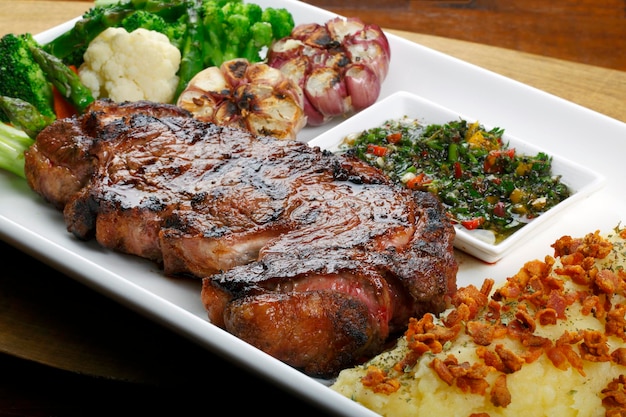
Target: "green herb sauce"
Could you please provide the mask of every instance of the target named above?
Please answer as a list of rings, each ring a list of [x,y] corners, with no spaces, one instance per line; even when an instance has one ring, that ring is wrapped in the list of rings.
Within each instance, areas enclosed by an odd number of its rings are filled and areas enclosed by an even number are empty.
[[[551,171],[552,157],[542,152],[535,155],[520,155],[502,139],[504,129],[496,128],[487,131],[479,122],[469,123],[465,120],[451,121],[445,124],[420,125],[417,120],[406,117],[387,121],[382,125],[345,138],[339,150],[351,153],[371,164],[380,168],[394,181],[410,188],[428,191],[437,195],[445,206],[452,221],[470,230],[483,229],[493,232],[497,244],[533,219],[570,196],[571,192]]]

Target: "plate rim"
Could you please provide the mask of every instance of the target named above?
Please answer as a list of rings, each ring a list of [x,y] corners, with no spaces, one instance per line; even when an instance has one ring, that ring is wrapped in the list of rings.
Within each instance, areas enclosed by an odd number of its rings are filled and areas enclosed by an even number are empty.
[[[212,329],[213,325],[198,319],[197,315],[160,294],[144,287],[112,270],[107,270],[102,266],[107,254],[81,249],[70,254],[70,260],[57,257],[68,253],[73,244],[68,236],[50,236],[48,230],[34,230],[23,225],[27,222],[20,213],[13,213],[12,208],[4,207],[0,198],[0,238],[67,274],[74,279],[110,297],[132,309],[196,342],[214,352],[240,363],[278,385],[338,415],[355,416],[374,416],[378,414],[330,389],[323,382],[311,378],[288,366],[240,340]],[[545,107],[560,110],[556,118],[539,137],[545,137],[554,133],[556,126],[572,115],[580,116],[579,122],[585,131],[592,131],[592,124],[600,128],[600,134],[626,136],[626,124],[524,84],[391,34],[387,34],[392,47],[392,60],[396,60],[399,52],[411,51],[416,57],[402,57],[414,59],[429,58],[428,63],[447,64],[449,72],[464,75],[468,96],[475,92],[470,80],[487,80],[496,87],[505,87],[506,93],[517,92],[521,96],[520,101],[528,99]],[[9,190],[8,199],[35,209],[36,221],[46,225],[52,209],[32,200],[32,196],[22,196],[23,184],[8,174],[0,172],[0,191]],[[513,265],[509,262],[494,267],[462,258],[462,265],[465,269],[464,280],[477,275],[481,280],[490,275],[498,275],[501,280],[511,270],[522,265]],[[261,6],[280,5],[297,8],[303,14],[312,16],[311,21],[337,15],[328,11],[294,0],[259,0]],[[416,88],[426,88],[425,98],[445,97],[441,104],[449,107],[450,102],[458,103],[460,108],[468,107],[467,98],[450,96],[447,92],[435,93],[423,84],[411,84]],[[608,212],[606,218],[592,224],[610,226],[621,213],[624,203],[620,202]],[[593,198],[598,202],[616,202],[609,194],[615,188],[610,180],[608,186]],[[541,246],[551,239],[552,235],[562,229],[553,228],[542,233],[536,244]],[[593,204],[582,204],[577,214],[584,216],[594,211]],[[91,276],[83,269],[84,263],[97,266],[98,277]],[[115,254],[124,266],[143,271],[143,265],[138,266]],[[453,74],[436,74],[451,84],[450,89],[455,87]],[[38,34],[38,36],[56,33],[70,21]],[[477,113],[490,106],[483,99],[478,101]],[[226,341],[226,345],[217,345],[215,340],[208,340],[210,335]],[[63,229],[58,221],[51,226],[56,231]],[[161,306],[173,315],[169,317],[158,310]],[[617,143],[615,138],[603,137],[604,142]],[[383,100],[391,92],[387,91],[380,95]],[[524,131],[523,127],[516,123],[515,129]],[[539,108],[531,114],[539,117]],[[537,253],[528,249],[522,254]],[[80,260],[79,264],[72,264],[72,260]],[[236,345],[235,352],[229,349]],[[585,230],[577,226],[576,231]]]

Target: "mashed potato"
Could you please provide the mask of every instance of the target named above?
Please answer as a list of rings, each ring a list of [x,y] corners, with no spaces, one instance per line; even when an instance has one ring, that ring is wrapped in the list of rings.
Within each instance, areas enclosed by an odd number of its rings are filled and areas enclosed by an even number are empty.
[[[470,286],[460,289],[446,312],[438,319],[429,314],[418,320],[412,320],[407,331],[395,348],[376,357],[364,365],[342,371],[331,388],[384,416],[474,416],[626,416],[626,334],[626,229],[617,229],[606,237],[595,232],[577,240],[566,235],[553,244],[554,256],[546,256],[545,261],[530,261],[516,274],[495,290],[492,280],[485,280],[481,288]]]

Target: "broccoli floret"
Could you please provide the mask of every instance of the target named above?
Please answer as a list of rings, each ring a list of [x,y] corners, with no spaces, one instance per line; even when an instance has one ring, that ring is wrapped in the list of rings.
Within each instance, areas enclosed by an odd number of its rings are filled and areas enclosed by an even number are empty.
[[[182,15],[175,21],[168,23],[163,32],[168,38],[172,44],[180,50],[182,50],[188,31],[189,18],[189,14]]]
[[[139,28],[143,28],[149,30],[153,30],[162,33],[164,33],[167,26],[165,19],[158,15],[144,10],[139,10],[134,13],[124,18],[121,23],[121,26],[129,32],[131,32]]]
[[[34,143],[34,139],[30,137],[23,131],[15,128],[7,124],[0,122],[0,168],[13,173],[25,179],[24,166],[24,152]]]
[[[273,36],[275,40],[281,39],[290,35],[295,25],[295,23],[292,15],[286,8],[266,8],[263,12],[261,20],[270,24],[272,28]]]
[[[257,62],[262,60],[261,53],[264,47],[268,47],[274,39],[271,23],[261,21],[253,24],[250,28],[251,36],[244,48],[242,53],[242,57],[246,58],[251,62]]]
[[[43,115],[51,118],[55,117],[52,86],[45,74],[35,60],[30,50],[31,46],[40,47],[30,33],[24,34],[7,34],[0,39],[0,95],[20,99],[32,104]],[[9,122],[8,117],[4,112],[0,112],[0,121]]]
[[[228,17],[237,16],[244,17],[248,19],[250,23],[253,23],[261,20],[263,9],[258,4],[252,3],[243,3],[240,1],[232,1],[225,3],[222,7],[224,14]]]
[[[223,58],[225,61],[237,58],[245,58],[252,62],[257,62],[261,60],[259,53],[262,47],[268,46],[272,39],[272,34],[271,25],[261,22],[263,11],[259,5],[252,3],[237,3],[233,2],[226,4],[222,7],[226,22],[226,41],[224,45]]]
[[[188,14],[184,14],[174,21],[170,22],[158,14],[145,10],[139,10],[121,20],[121,26],[129,32],[131,32],[139,28],[155,31],[166,35],[172,44],[180,50],[183,46],[185,37],[187,32],[187,26],[189,18]]]
[[[269,47],[273,41],[289,35],[294,27],[294,21],[292,15],[286,9],[264,8],[255,3],[245,3],[241,0],[202,0],[202,16],[205,33],[204,58],[204,66],[219,66],[224,61],[236,58],[245,58],[252,62],[262,61],[264,48]]]

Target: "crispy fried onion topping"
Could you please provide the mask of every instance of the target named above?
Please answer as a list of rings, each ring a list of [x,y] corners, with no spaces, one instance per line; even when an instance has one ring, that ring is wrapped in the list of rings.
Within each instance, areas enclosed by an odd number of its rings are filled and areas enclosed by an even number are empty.
[[[621,417],[626,415],[626,378],[623,374],[614,379],[601,391],[602,397],[602,403],[606,410],[605,417]]]
[[[574,369],[584,376],[584,362],[610,362],[626,366],[626,347],[619,347],[611,352],[608,338],[614,336],[626,342],[626,304],[614,302],[618,294],[622,300],[626,297],[626,272],[620,268],[599,267],[599,261],[612,254],[613,244],[595,231],[578,240],[566,235],[553,243],[554,255],[528,262],[499,288],[493,290],[494,280],[486,279],[480,289],[472,285],[459,289],[452,298],[446,315],[438,318],[431,314],[411,319],[404,335],[409,351],[388,372],[371,366],[361,382],[376,392],[393,393],[400,387],[397,377],[410,370],[423,358],[430,360],[429,365],[440,379],[450,386],[455,386],[463,392],[487,396],[495,406],[506,407],[511,401],[511,394],[507,387],[507,376],[520,370],[526,364],[534,362],[544,354],[558,370]],[[579,304],[580,313],[604,321],[604,331],[587,329],[565,331],[555,340],[536,334],[537,326],[550,326],[567,319],[567,311],[575,303]],[[626,416],[626,377],[621,376],[601,391],[607,416]],[[463,332],[474,341],[476,356],[481,360],[475,363],[461,362],[452,354],[436,355],[446,351],[446,344],[456,339]],[[518,341],[522,349],[514,351],[498,341],[506,338]],[[622,228],[619,235],[626,238],[626,232]],[[566,286],[568,280],[576,285]]]

